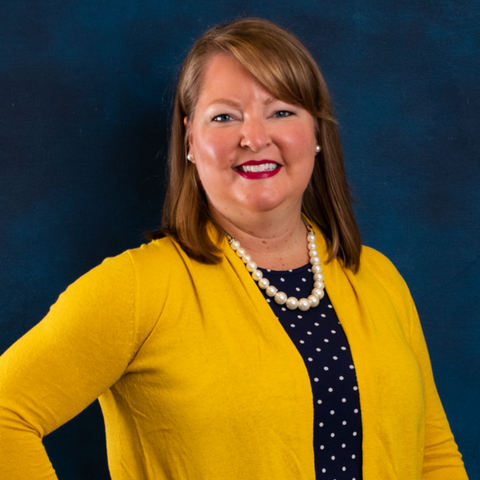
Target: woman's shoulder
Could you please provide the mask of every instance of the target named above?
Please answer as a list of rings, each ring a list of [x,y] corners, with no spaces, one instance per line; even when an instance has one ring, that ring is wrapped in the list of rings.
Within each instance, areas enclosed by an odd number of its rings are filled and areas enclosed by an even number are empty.
[[[129,256],[135,262],[141,262],[145,261],[149,262],[153,260],[160,259],[166,260],[167,259],[174,261],[178,256],[178,245],[169,237],[163,237],[163,238],[152,240],[135,248],[127,250],[122,253]]]
[[[129,249],[115,256],[105,258],[99,267],[101,268],[117,270],[123,270],[127,273],[134,273],[139,271],[146,272],[155,270],[159,272],[159,269],[164,272],[170,268],[184,262],[184,253],[178,245],[169,237],[162,238],[150,241],[135,248]]]
[[[389,258],[379,251],[373,248],[368,246],[362,245],[361,258],[361,262],[369,266],[377,266],[381,268],[391,269],[397,271],[395,267]]]
[[[107,257],[99,264],[81,276],[67,288],[67,292],[73,292],[77,295],[82,295],[82,292],[87,292],[89,296],[94,292],[103,297],[114,296],[119,292],[132,291],[141,286],[145,286],[154,281],[157,285],[161,283],[163,278],[168,277],[168,272],[177,269],[182,261],[182,253],[178,246],[169,238],[162,238],[142,245],[136,248],[126,250],[118,255]]]
[[[373,275],[385,285],[390,286],[403,294],[410,294],[408,288],[404,279],[390,259],[382,253],[375,249],[367,246],[362,246],[362,249],[360,263],[360,268],[357,274],[360,278]]]

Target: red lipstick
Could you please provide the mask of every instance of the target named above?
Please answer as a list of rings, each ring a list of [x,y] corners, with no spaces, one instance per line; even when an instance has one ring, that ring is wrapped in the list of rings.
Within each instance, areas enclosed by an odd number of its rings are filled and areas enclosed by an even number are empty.
[[[244,163],[236,167],[235,169],[243,178],[250,179],[263,179],[271,177],[275,175],[280,171],[281,165],[274,161],[265,159],[259,161],[251,160]]]

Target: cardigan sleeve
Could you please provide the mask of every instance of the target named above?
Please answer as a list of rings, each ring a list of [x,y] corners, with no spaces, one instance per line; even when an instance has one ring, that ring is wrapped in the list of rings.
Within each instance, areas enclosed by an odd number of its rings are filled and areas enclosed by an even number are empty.
[[[412,346],[422,370],[425,384],[425,405],[426,413],[425,436],[425,445],[422,480],[463,480],[468,479],[462,459],[452,433],[434,382],[431,364],[425,340],[415,307],[409,296],[409,307],[413,321],[412,330]]]
[[[388,262],[387,269],[401,297],[406,310],[406,316],[409,322],[411,345],[423,374],[425,393],[425,441],[422,480],[468,480],[462,459],[452,433],[435,385],[429,354],[416,308],[408,287],[403,279],[391,262],[383,256],[384,262]]]
[[[63,293],[44,319],[6,351],[0,359],[0,471],[2,480],[25,479],[55,479],[56,475],[42,444],[42,438],[78,414],[121,377],[134,354],[136,342],[135,335],[135,281],[131,259],[127,253],[113,259],[108,259],[101,265],[80,278]]]

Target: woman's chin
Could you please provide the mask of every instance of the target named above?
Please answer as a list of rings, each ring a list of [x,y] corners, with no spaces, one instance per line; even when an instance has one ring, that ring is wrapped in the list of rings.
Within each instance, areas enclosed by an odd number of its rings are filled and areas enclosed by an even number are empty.
[[[291,202],[286,200],[283,198],[269,196],[252,199],[254,198],[249,198],[248,201],[244,206],[247,210],[253,214],[272,213],[283,211],[287,211],[291,210]],[[301,208],[301,202],[296,202],[300,211]]]

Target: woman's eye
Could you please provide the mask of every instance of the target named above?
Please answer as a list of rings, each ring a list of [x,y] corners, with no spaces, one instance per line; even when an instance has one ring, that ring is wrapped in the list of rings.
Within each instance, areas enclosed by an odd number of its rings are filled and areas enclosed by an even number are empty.
[[[221,114],[214,117],[213,117],[212,121],[217,122],[227,122],[232,120],[233,118],[231,115],[227,114]]]
[[[293,112],[288,111],[284,110],[279,111],[275,112],[274,116],[278,118],[287,117],[293,115]]]

